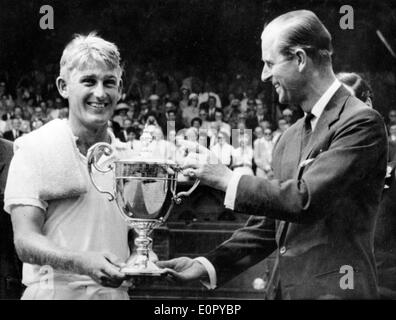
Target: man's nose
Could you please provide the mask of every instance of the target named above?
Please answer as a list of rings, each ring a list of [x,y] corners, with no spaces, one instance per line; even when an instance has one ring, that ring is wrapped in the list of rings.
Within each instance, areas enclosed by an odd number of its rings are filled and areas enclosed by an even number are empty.
[[[105,98],[105,92],[104,88],[103,83],[99,81],[96,86],[94,92],[95,97],[100,98]]]
[[[269,68],[268,68],[266,64],[265,64],[263,68],[261,76],[261,80],[264,82],[266,82],[271,80],[272,74]]]

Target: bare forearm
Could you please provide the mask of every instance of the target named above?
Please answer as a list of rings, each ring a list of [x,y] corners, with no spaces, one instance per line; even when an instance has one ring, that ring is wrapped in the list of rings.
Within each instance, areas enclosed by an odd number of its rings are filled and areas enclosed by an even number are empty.
[[[80,269],[82,253],[73,252],[68,249],[58,246],[45,235],[42,232],[45,216],[42,210],[36,207],[30,206],[20,206],[13,208],[11,215],[14,233],[14,242],[19,258],[24,262],[39,265],[48,265],[56,269],[67,271],[80,273]]]
[[[79,261],[80,261],[81,253],[77,252],[73,252],[67,249],[59,247],[52,243],[46,236],[39,234],[30,234],[20,237],[15,237],[15,245],[18,255],[22,262],[39,265],[48,265],[55,269],[57,269],[74,273],[82,273]]]

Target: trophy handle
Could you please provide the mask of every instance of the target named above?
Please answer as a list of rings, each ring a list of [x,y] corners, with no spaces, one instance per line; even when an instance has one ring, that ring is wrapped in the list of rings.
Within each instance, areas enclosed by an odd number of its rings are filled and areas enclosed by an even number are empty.
[[[182,196],[183,197],[191,196],[189,195],[196,189],[200,182],[200,180],[198,179],[196,179],[192,187],[187,191],[183,191],[178,193],[174,196],[174,200],[176,204],[180,204],[182,200]]]
[[[112,170],[112,166],[110,165],[109,164],[108,169],[104,170],[103,170],[97,166],[97,159],[99,159],[103,154],[107,156],[113,155],[114,151],[110,144],[102,142],[100,142],[95,144],[92,148],[91,152],[89,154],[87,161],[88,170],[91,181],[94,186],[100,193],[107,194],[109,197],[109,201],[113,201],[116,197],[111,193],[107,191],[101,190],[101,189],[96,183],[93,177],[92,170],[92,166],[98,171],[102,173],[106,173]]]

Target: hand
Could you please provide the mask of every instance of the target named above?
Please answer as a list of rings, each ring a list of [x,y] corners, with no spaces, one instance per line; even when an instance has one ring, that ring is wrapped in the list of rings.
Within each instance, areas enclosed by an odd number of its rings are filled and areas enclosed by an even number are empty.
[[[76,262],[78,270],[81,274],[85,274],[89,276],[95,281],[103,286],[115,288],[119,287],[126,278],[126,275],[119,270],[126,265],[118,257],[111,253],[105,252],[106,253],[94,252],[83,252],[79,257]]]
[[[210,150],[195,142],[183,140],[179,142],[181,146],[189,151],[188,155],[181,162],[182,169],[186,169],[186,175],[200,179],[202,183],[214,188],[225,192],[232,175],[232,170],[222,164],[218,158]]]
[[[178,258],[166,261],[158,261],[156,264],[160,267],[166,269],[166,274],[173,280],[181,282],[186,282],[201,279],[208,276],[207,272],[204,266],[199,262],[190,258],[183,257]]]

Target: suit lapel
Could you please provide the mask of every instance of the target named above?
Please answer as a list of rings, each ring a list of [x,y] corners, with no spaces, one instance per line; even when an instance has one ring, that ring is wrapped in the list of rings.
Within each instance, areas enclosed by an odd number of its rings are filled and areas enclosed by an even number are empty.
[[[345,88],[342,84],[341,86],[332,97],[321,115],[318,120],[315,128],[312,133],[311,137],[307,146],[304,151],[302,149],[302,155],[301,159],[302,161],[307,159],[311,153],[315,145],[324,139],[322,137],[326,135],[328,131],[334,123],[338,120],[343,109],[345,103],[347,99],[350,94]]]
[[[339,118],[346,101],[350,94],[344,86],[341,86],[336,92],[330,100],[319,119],[313,132],[312,133],[310,140],[305,150],[300,150],[302,153],[301,160],[307,160],[317,142],[323,141],[323,136],[325,136],[330,128]],[[290,223],[286,221],[280,221],[276,234],[276,239],[280,247],[285,240],[288,229]],[[292,135],[299,138],[295,141],[293,141],[295,148],[300,148],[302,139],[303,119],[300,119],[301,122],[297,129],[299,134]],[[298,179],[301,168],[300,164],[297,164],[295,168],[297,168],[294,179]],[[298,160],[300,158],[300,153],[296,152]]]

